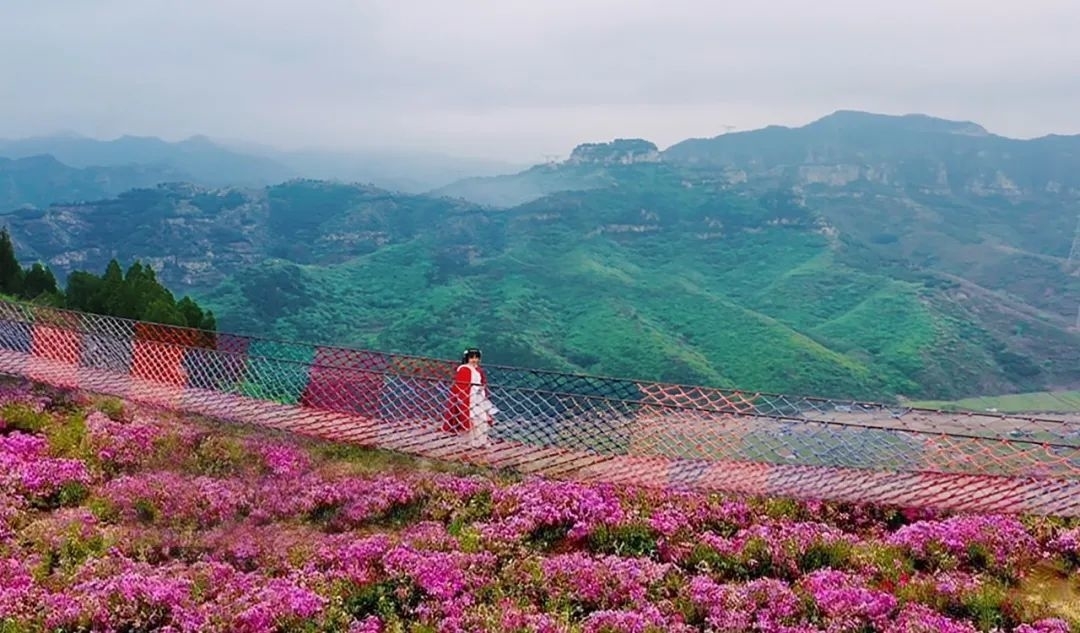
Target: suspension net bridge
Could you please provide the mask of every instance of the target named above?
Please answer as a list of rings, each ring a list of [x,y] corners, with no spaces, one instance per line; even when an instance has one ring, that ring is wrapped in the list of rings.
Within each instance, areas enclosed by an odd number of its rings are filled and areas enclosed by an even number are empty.
[[[984,412],[955,412],[580,375],[486,364],[491,399],[500,411],[487,448],[470,448],[465,437],[440,430],[457,362],[443,360],[194,330],[0,300],[0,372],[53,386],[110,395],[148,405],[437,459],[472,463],[550,477],[812,499],[863,502],[964,511],[1080,516],[1080,416],[1015,416]]]

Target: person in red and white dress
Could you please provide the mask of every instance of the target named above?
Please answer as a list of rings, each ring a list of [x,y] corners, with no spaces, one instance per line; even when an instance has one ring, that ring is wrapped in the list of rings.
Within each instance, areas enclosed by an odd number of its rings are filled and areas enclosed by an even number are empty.
[[[465,433],[469,446],[478,448],[489,445],[488,432],[494,421],[494,417],[499,411],[490,400],[485,371],[480,367],[481,351],[476,348],[468,348],[463,354],[461,363],[456,371],[442,428],[444,432]]]

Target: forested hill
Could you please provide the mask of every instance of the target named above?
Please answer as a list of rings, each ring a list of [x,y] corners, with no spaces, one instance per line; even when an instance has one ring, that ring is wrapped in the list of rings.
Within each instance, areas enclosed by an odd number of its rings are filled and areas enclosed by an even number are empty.
[[[594,182],[497,210],[461,200],[391,193],[377,188],[301,180],[252,191],[174,185],[130,192],[112,200],[14,213],[6,218],[21,253],[62,270],[67,266],[99,269],[112,257],[151,263],[165,282],[212,308],[221,328],[453,358],[465,344],[482,346],[488,361],[752,389],[878,399],[896,396],[943,398],[1080,385],[1080,334],[1071,329],[1080,301],[1080,273],[1066,261],[1080,207],[1074,183],[1025,159],[1030,178],[1019,179],[1015,166],[946,167],[939,188],[896,176],[915,149],[890,163],[881,143],[873,151],[874,171],[863,165],[852,178],[829,177],[859,154],[814,155],[818,171],[781,166],[771,170],[763,160],[795,161],[797,152],[755,159],[751,170],[699,159],[678,161],[633,141],[588,147],[576,161],[542,167],[568,181],[588,173]],[[928,148],[937,135],[962,136],[955,127],[925,131]],[[927,169],[938,155],[927,149]],[[1054,149],[1040,159],[1051,165]]]

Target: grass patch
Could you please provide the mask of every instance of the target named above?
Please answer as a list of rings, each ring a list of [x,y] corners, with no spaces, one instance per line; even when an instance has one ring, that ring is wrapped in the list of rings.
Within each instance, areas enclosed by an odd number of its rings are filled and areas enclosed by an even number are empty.
[[[1073,391],[1045,391],[997,396],[975,397],[951,401],[931,400],[907,402],[907,406],[952,411],[995,411],[1001,413],[1080,413],[1080,390]]]
[[[1047,563],[1041,563],[1024,578],[1018,589],[1018,593],[1026,603],[1051,613],[1067,621],[1073,631],[1080,630],[1080,576],[1066,571]]]
[[[312,454],[319,461],[331,461],[333,469],[357,475],[385,473],[424,472],[435,472],[462,475],[476,474],[493,475],[491,470],[475,466],[418,457],[393,451],[350,444],[335,443],[327,440],[319,440],[305,439],[305,443]]]

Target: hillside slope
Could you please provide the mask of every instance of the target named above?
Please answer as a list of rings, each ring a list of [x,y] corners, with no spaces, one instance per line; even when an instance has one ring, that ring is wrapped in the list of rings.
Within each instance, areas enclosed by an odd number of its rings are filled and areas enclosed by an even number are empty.
[[[32,256],[91,267],[112,256],[146,258],[161,270],[161,278],[184,288],[213,309],[222,328],[452,357],[464,344],[482,344],[493,361],[667,380],[866,398],[895,394],[934,398],[1075,384],[1080,376],[1079,341],[1051,312],[1017,301],[998,301],[993,292],[926,271],[889,266],[858,242],[848,241],[820,214],[796,200],[683,187],[679,176],[658,165],[640,167],[632,185],[560,194],[502,212],[418,196],[404,196],[373,189],[300,180],[251,194],[174,187],[135,192],[110,203],[56,207],[31,219],[26,212],[10,217],[18,245],[36,245]],[[112,244],[120,248],[71,249],[71,244]]]
[[[495,215],[464,210],[443,220],[441,229],[381,249],[350,262],[328,266],[298,266],[282,262],[239,273],[206,297],[218,313],[232,315],[244,328],[259,328],[267,305],[282,306],[273,316],[275,334],[297,338],[316,329],[325,337],[379,348],[453,356],[464,342],[479,341],[497,361],[669,380],[856,397],[925,393],[989,393],[1027,389],[1026,385],[1075,383],[1080,376],[1080,338],[1059,318],[1036,309],[1016,310],[990,292],[926,271],[892,270],[835,235],[835,229],[810,209],[794,204],[781,208],[747,196],[696,193],[650,184],[656,195],[643,209],[643,193],[613,189],[560,194]]]

